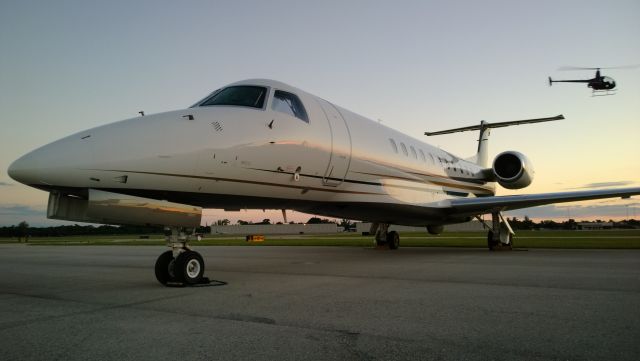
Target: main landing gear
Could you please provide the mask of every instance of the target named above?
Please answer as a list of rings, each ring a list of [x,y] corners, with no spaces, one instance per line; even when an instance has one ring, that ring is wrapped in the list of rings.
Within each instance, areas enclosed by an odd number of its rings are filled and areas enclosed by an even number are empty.
[[[372,223],[370,231],[370,234],[375,234],[375,239],[377,247],[381,248],[383,247],[387,247],[391,250],[395,250],[398,249],[400,240],[398,232],[394,231],[388,231],[389,224],[383,223]]]
[[[492,251],[513,250],[513,237],[515,233],[510,226],[506,218],[504,218],[501,212],[492,212],[492,222],[491,226],[487,225],[481,217],[475,217],[483,223],[485,227],[489,229],[487,239],[488,248]]]
[[[192,251],[188,245],[189,237],[190,236],[176,227],[170,227],[170,233],[166,235],[167,244],[171,249],[161,254],[158,258],[155,265],[155,274],[158,281],[162,284],[168,286],[181,286],[188,285],[205,284],[209,283],[209,279],[203,276],[205,267],[203,258],[198,252]]]

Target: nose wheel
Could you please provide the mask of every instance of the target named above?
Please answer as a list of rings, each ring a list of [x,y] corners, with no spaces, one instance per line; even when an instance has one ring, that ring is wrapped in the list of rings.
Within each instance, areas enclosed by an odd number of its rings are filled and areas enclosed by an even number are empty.
[[[184,286],[202,284],[209,284],[209,279],[204,276],[205,264],[203,258],[198,252],[191,250],[188,246],[188,237],[176,229],[172,229],[171,234],[167,236],[168,245],[173,249],[161,254],[157,259],[155,265],[155,275],[157,280],[162,284],[166,286]]]
[[[178,255],[174,262],[174,273],[176,280],[183,282],[186,284],[191,285],[200,283],[203,278],[204,270],[204,263],[203,259],[199,253],[191,250],[186,250]]]
[[[156,261],[155,266],[155,274],[156,278],[160,283],[164,285],[175,280],[174,271],[174,259],[172,251],[166,251],[160,255]]]

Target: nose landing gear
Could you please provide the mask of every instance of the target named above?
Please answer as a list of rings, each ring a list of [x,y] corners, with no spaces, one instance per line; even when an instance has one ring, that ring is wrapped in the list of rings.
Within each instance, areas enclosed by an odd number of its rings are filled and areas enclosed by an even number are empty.
[[[168,246],[172,249],[161,254],[156,261],[155,266],[155,271],[156,279],[162,284],[166,286],[184,286],[210,283],[209,279],[203,276],[205,267],[204,260],[200,254],[190,249],[188,243],[190,235],[181,231],[176,227],[171,227],[170,232],[166,237]]]

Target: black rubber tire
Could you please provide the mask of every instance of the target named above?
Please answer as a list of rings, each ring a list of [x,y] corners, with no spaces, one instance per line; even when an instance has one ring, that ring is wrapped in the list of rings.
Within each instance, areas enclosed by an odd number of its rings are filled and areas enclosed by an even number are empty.
[[[497,242],[493,241],[493,231],[489,231],[487,237],[487,243],[489,250],[494,250],[494,249],[498,244],[500,242]]]
[[[399,234],[395,231],[391,231],[387,233],[387,243],[390,250],[394,250],[398,249],[399,245],[399,241],[400,239]]]
[[[379,246],[383,246],[387,245],[387,241],[385,240],[380,240],[376,239],[375,242],[376,240],[376,245]]]
[[[174,267],[174,271],[176,280],[192,285],[200,283],[203,277],[204,271],[204,260],[198,252],[188,250],[181,253],[176,259]]]
[[[156,278],[161,284],[166,285],[168,282],[173,281],[173,278],[170,271],[170,267],[173,260],[173,251],[166,251],[159,256],[156,261],[155,266],[155,274]]]

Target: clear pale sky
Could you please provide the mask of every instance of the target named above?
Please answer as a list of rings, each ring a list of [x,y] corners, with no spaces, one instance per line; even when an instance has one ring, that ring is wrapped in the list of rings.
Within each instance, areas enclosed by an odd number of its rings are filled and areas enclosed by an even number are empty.
[[[10,225],[26,219],[32,225],[52,224],[45,217],[47,194],[16,183],[6,175],[6,168],[14,160],[34,148],[80,130],[135,116],[140,109],[149,114],[187,107],[211,91],[230,82],[250,78],[271,78],[296,86],[422,140],[424,131],[476,124],[481,120],[503,121],[565,114],[566,121],[493,130],[490,158],[505,150],[518,150],[530,157],[537,171],[533,185],[517,192],[500,189],[499,194],[532,193],[603,187],[640,185],[640,69],[602,70],[617,81],[619,90],[615,96],[591,97],[591,90],[582,84],[547,84],[547,75],[560,79],[592,78],[593,71],[558,71],[559,66],[605,67],[640,63],[640,1],[266,1],[2,1],[0,8],[0,225]],[[618,219],[640,215],[640,200],[606,200],[534,208],[509,214],[540,219]],[[431,138],[426,140],[463,157],[473,155],[477,134],[468,133]],[[222,218],[252,220],[281,220],[280,212],[225,212],[206,210],[205,223]],[[294,212],[289,218],[305,221],[309,216]]]

